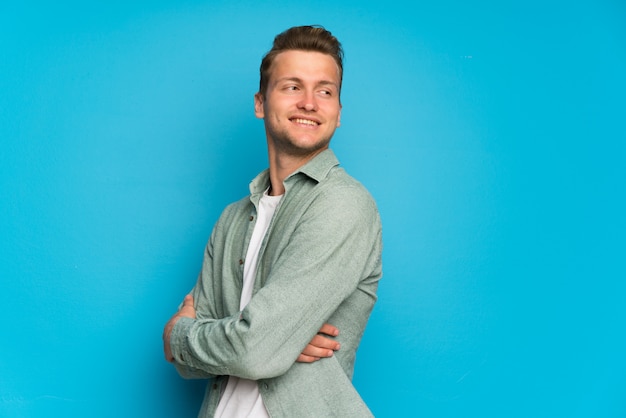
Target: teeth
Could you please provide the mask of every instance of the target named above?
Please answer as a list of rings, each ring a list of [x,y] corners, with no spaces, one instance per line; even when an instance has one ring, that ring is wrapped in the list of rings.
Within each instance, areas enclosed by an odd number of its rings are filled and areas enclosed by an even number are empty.
[[[313,126],[316,126],[317,124],[317,123],[311,120],[297,118],[297,119],[293,120],[297,123],[301,124],[305,124]]]

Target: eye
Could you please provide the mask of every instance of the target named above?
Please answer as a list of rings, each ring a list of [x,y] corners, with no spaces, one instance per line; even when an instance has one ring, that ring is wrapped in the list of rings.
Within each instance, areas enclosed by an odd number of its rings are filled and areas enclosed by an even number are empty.
[[[319,95],[327,97],[332,97],[333,95],[333,94],[332,90],[326,89],[321,89],[323,90],[319,90],[318,93]]]

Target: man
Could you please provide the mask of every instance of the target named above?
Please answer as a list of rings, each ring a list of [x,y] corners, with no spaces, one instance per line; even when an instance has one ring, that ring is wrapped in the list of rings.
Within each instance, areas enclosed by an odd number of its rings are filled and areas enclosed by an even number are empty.
[[[340,44],[331,33],[320,27],[292,27],[276,37],[272,48],[262,60],[259,92],[254,96],[255,116],[264,119],[270,168],[258,175],[250,185],[250,196],[228,206],[218,220],[207,246],[201,273],[190,295],[186,296],[182,306],[166,325],[163,336],[166,359],[173,362],[182,377],[211,378],[200,413],[200,417],[330,417],[361,417],[372,415],[351,383],[356,351],[375,301],[378,282],[381,276],[381,226],[376,205],[366,189],[342,170],[328,144],[340,122],[343,51]]]

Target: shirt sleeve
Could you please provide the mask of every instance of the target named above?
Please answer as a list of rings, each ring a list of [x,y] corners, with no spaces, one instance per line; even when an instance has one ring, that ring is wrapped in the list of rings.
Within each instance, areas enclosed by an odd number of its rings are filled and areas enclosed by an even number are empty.
[[[254,296],[243,311],[221,319],[205,318],[196,320],[183,318],[177,322],[172,334],[172,352],[177,363],[213,375],[229,375],[256,380],[282,375],[292,366],[298,356],[322,325],[353,292],[367,292],[372,286],[359,286],[366,281],[377,281],[380,277],[381,227],[377,209],[369,194],[361,188],[353,186],[332,189],[318,197],[302,217],[289,238],[289,242],[273,262],[265,284]],[[376,294],[370,291],[369,298],[375,300]]]
[[[213,251],[216,233],[215,228],[206,246],[201,272],[194,287],[191,292],[194,299],[194,307],[196,310],[196,317],[205,320],[213,319],[219,317],[216,311],[217,303],[213,287],[209,286],[203,286],[204,281],[208,284],[212,282],[213,272]],[[178,326],[174,328],[170,337],[170,347],[174,356],[174,365],[180,376],[186,379],[205,379],[214,377],[216,376],[202,368],[195,367],[184,361],[184,353],[188,352],[190,348],[187,344],[188,340],[182,334],[187,327],[184,326]],[[187,322],[196,322],[192,318],[181,317],[177,323],[182,321],[181,325]]]

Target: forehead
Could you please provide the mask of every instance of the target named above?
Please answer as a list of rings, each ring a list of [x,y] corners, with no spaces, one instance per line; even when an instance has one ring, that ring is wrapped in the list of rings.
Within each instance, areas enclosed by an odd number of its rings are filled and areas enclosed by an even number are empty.
[[[283,78],[298,78],[304,81],[320,81],[331,82],[340,85],[339,67],[331,55],[313,51],[290,50],[279,53],[275,58],[270,69],[270,79],[274,82]]]

